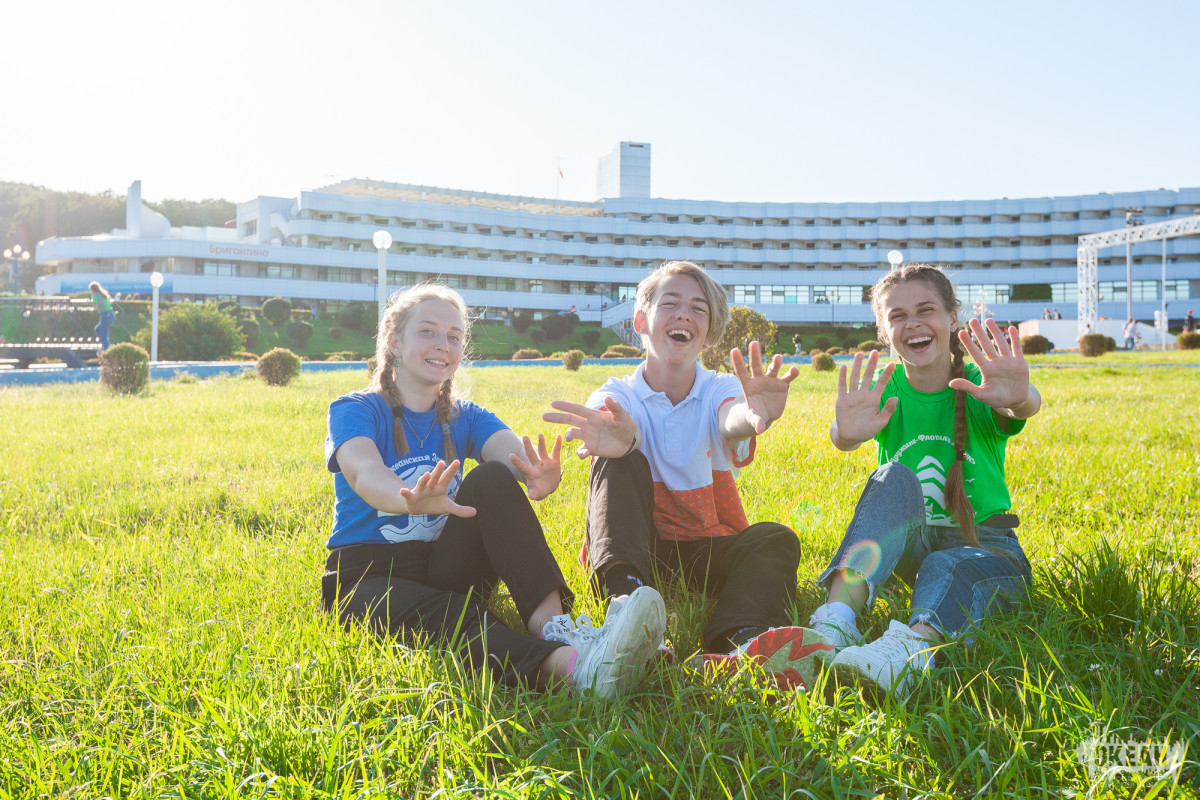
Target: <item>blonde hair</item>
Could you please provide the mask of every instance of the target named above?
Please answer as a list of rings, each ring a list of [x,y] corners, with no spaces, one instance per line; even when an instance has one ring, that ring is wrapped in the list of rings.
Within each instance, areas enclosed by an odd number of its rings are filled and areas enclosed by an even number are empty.
[[[670,277],[677,275],[687,275],[696,280],[704,294],[709,310],[709,326],[705,344],[711,346],[720,341],[730,320],[730,312],[725,289],[699,265],[692,261],[680,260],[673,260],[664,262],[638,284],[635,305],[635,312],[648,313],[661,284]]]
[[[471,321],[469,311],[460,293],[440,284],[426,282],[396,293],[390,298],[378,327],[374,365],[366,391],[381,393],[394,412],[393,441],[398,457],[409,452],[402,422],[403,407],[395,378],[396,362],[392,340],[393,335],[399,339],[413,311],[422,301],[437,300],[447,302],[459,312],[463,323],[463,359],[467,358]],[[436,417],[443,434],[445,462],[453,461],[457,456],[450,433],[450,425],[457,411],[455,400],[465,396],[465,392],[457,390],[453,376],[444,381],[440,388],[435,405]]]
[[[958,320],[961,304],[956,295],[953,283],[940,266],[922,263],[912,263],[888,272],[871,288],[870,297],[880,340],[891,345],[887,339],[884,300],[889,291],[901,284],[913,281],[923,282],[937,294],[945,310]],[[975,511],[966,493],[962,466],[968,439],[968,430],[966,406],[966,392],[954,389],[954,411],[953,444],[955,460],[947,474],[945,489],[946,506],[954,518],[965,540],[972,546],[980,547],[975,530]],[[956,332],[952,330],[949,343],[952,360],[952,378],[965,378],[965,352]]]

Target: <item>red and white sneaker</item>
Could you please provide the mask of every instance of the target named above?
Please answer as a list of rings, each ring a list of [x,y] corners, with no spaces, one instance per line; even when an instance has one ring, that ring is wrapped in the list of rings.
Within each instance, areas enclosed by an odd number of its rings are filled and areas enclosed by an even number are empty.
[[[703,667],[719,673],[732,674],[745,667],[752,665],[762,670],[770,682],[780,689],[797,689],[803,691],[814,682],[833,645],[825,636],[811,629],[790,626],[770,629],[728,654],[705,654],[698,659]]]

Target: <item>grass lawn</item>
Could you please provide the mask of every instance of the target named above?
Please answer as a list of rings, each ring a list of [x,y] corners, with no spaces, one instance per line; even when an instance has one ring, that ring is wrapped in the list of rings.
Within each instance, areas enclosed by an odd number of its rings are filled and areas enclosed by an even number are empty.
[[[437,648],[407,646],[334,625],[320,610],[318,580],[332,513],[332,481],[321,462],[326,410],[331,399],[366,382],[362,372],[307,374],[280,390],[246,378],[156,382],[140,397],[111,397],[94,383],[0,389],[0,432],[9,452],[0,473],[0,798],[62,797],[956,797],[1194,797],[1200,778],[1200,449],[1199,371],[1177,367],[1138,369],[1112,353],[1091,369],[1035,369],[1045,408],[1008,448],[1008,473],[1021,539],[1035,567],[1036,589],[1027,606],[989,622],[969,645],[953,642],[907,702],[876,701],[852,688],[821,685],[797,695],[761,688],[748,676],[717,682],[682,666],[658,669],[633,696],[608,704],[512,689],[471,673]],[[870,447],[843,454],[827,442],[836,375],[804,369],[792,392],[788,412],[760,441],[756,461],[738,478],[749,518],[791,523],[804,543],[795,618],[804,621],[820,599],[811,583],[836,548],[874,459]],[[615,368],[599,365],[571,373],[559,368],[480,369],[471,374],[472,396],[524,434],[550,430],[539,418],[552,398],[581,400]],[[560,490],[536,508],[584,611],[602,617],[575,559],[583,525],[586,465],[571,457]],[[1163,780],[1149,772],[1091,771],[1077,748],[1089,739],[1137,745],[1186,745],[1186,764]],[[670,587],[668,637],[680,657],[698,649],[706,601]],[[865,621],[876,635],[909,599],[899,588]],[[492,601],[496,612],[515,623],[511,601],[502,593]]]

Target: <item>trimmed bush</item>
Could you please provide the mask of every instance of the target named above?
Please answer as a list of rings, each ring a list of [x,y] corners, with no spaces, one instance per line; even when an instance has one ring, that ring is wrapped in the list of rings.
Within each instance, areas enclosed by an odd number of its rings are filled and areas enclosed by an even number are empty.
[[[873,350],[879,351],[882,353],[887,350],[886,346],[876,340],[866,340],[859,343],[855,349],[861,352],[868,353]]]
[[[313,313],[311,308],[303,307],[293,308],[290,311],[290,320],[296,320],[310,321],[314,318]]]
[[[823,352],[830,347],[830,343],[828,337],[820,336],[815,341],[816,348]]]
[[[525,334],[529,329],[532,323],[532,317],[527,313],[520,311],[514,311],[512,319],[512,327],[514,331],[520,334]]]
[[[641,356],[641,352],[638,348],[624,344],[617,344],[609,346],[601,356],[601,358],[633,358]]]
[[[149,353],[143,348],[129,342],[124,342],[112,346],[100,353],[100,382],[114,393],[127,394],[134,394],[143,390],[148,382],[149,372]]]
[[[330,338],[334,340],[340,340],[344,333],[343,329],[338,327],[330,327],[329,332]]]
[[[1178,348],[1182,350],[1189,350],[1200,349],[1200,332],[1189,332],[1178,335],[1176,340]]]
[[[311,322],[303,321],[294,321],[288,325],[288,334],[293,346],[299,349],[304,347],[313,334],[314,328]]]
[[[572,349],[563,354],[562,358],[564,367],[570,371],[577,371],[583,363],[585,355],[583,351],[576,349]]]
[[[237,321],[217,308],[215,304],[180,303],[174,305],[160,315],[159,329],[158,354],[162,361],[184,361],[188,360],[211,361],[226,359],[236,351],[245,349],[245,334]],[[145,327],[136,332],[133,338],[134,342],[146,350],[150,349],[151,327]]]
[[[1116,350],[1116,341],[1112,337],[1105,335],[1104,340],[1105,352],[1112,352]]]
[[[289,320],[291,309],[291,305],[289,301],[281,297],[273,297],[264,302],[261,309],[262,317],[277,327],[282,325]]]
[[[836,346],[829,348],[826,352],[827,354],[832,356],[835,355],[845,355],[848,351],[843,347]]]
[[[259,324],[253,319],[248,318],[240,321],[239,325],[245,337],[244,347],[253,347],[256,345],[261,329]]]
[[[751,341],[759,341],[764,361],[773,354],[778,334],[778,328],[758,312],[747,307],[733,306],[730,310],[730,321],[720,341],[711,347],[705,348],[701,354],[701,364],[707,368],[715,370],[721,367],[728,367],[729,352],[735,348],[743,348]]]
[[[543,357],[543,355],[539,350],[530,348],[524,348],[516,351],[512,357],[513,360],[534,359],[539,359]]]
[[[1095,333],[1090,333],[1081,337],[1079,341],[1081,355],[1085,357],[1097,357],[1102,355],[1108,351],[1105,340],[1107,338],[1103,334]]]
[[[812,367],[814,371],[820,372],[833,370],[835,366],[835,362],[832,356],[827,353],[821,353],[812,357]]]
[[[1053,349],[1053,345],[1046,337],[1039,334],[1035,334],[1029,336],[1021,337],[1021,348],[1025,355],[1039,355],[1048,353]]]
[[[367,318],[366,313],[366,307],[363,303],[355,301],[348,304],[342,308],[338,316],[338,319],[342,327],[354,330],[363,331],[365,322]]]
[[[588,349],[594,349],[598,344],[601,334],[600,330],[592,328],[584,331],[581,335],[583,343]]]
[[[260,357],[256,354],[248,351],[238,351],[230,355],[230,360],[237,361],[255,361]]]
[[[808,353],[808,355],[813,356],[821,355],[824,351],[818,348],[812,348]]]
[[[545,343],[547,339],[547,335],[545,331],[540,328],[536,328],[529,331],[529,335],[534,344],[539,345],[539,346]]]
[[[547,340],[556,341],[567,335],[569,326],[564,315],[556,314],[547,315],[542,319],[541,328],[545,335]]]
[[[573,334],[579,325],[581,321],[578,315],[573,312],[568,312],[557,316],[564,322],[566,335]]]
[[[269,351],[257,360],[256,371],[263,381],[272,386],[284,386],[300,374],[301,370],[301,359],[289,349],[277,347]]]

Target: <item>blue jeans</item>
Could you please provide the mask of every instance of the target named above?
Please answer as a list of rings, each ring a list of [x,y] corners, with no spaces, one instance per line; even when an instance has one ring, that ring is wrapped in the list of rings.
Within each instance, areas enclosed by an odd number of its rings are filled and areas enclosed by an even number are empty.
[[[105,350],[109,348],[110,344],[108,333],[115,320],[115,312],[112,310],[101,312],[97,326],[94,329],[94,333],[100,341],[101,349]]]
[[[875,603],[878,587],[894,574],[912,587],[912,613],[908,624],[925,623],[951,638],[1003,607],[1011,598],[1024,596],[1032,582],[1031,567],[1012,529],[978,525],[976,531],[981,547],[968,546],[957,527],[927,526],[921,485],[915,474],[903,465],[892,463],[879,467],[870,475],[846,534],[828,568],[821,575],[817,582],[827,589],[833,574],[844,569],[864,580],[869,588],[868,609]]]

